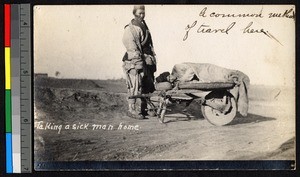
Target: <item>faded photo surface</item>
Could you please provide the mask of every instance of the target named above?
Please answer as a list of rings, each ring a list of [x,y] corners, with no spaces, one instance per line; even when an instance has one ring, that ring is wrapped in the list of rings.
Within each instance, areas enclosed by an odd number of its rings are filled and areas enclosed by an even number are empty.
[[[295,6],[291,5],[144,5],[144,21],[140,23],[133,21],[133,5],[98,5],[46,6],[34,6],[34,118],[35,122],[34,133],[34,162],[115,161],[186,160],[295,160]],[[140,60],[146,64],[149,56],[156,65],[153,82],[156,91],[147,90],[148,86],[142,86],[140,90],[131,90],[138,81],[138,76],[145,78],[149,72],[138,68],[137,61],[131,68],[132,60]],[[138,99],[148,103],[145,115],[137,118],[131,105],[138,104]],[[165,72],[169,72],[168,81],[163,84],[160,79],[154,79]],[[138,36],[151,42],[140,47],[136,41]],[[218,117],[231,119],[224,122],[218,120]],[[145,45],[150,45],[151,53],[147,51]],[[220,98],[216,96],[222,89],[222,94]],[[139,98],[144,93],[149,96]],[[127,69],[126,62],[130,65]]]

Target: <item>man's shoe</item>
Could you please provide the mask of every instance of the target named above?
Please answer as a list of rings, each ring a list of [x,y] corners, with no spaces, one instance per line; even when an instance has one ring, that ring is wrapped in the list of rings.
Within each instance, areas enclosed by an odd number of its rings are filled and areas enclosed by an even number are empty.
[[[145,119],[145,116],[141,114],[134,114],[129,111],[128,110],[127,115],[131,118],[140,120]]]

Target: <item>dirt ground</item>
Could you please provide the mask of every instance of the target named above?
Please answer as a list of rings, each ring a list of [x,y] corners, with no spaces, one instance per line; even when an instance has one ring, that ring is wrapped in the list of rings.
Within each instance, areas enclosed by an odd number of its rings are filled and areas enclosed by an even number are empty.
[[[83,161],[128,160],[295,160],[295,101],[294,90],[290,88],[265,86],[251,86],[249,90],[249,113],[247,117],[237,116],[229,126],[214,126],[202,117],[200,106],[194,103],[187,109],[191,119],[180,112],[185,105],[171,105],[172,111],[166,117],[166,124],[162,124],[154,117],[149,117],[145,120],[136,120],[126,116],[127,106],[125,80],[79,80],[44,78],[36,78],[34,88],[35,139],[35,162],[62,161]]]

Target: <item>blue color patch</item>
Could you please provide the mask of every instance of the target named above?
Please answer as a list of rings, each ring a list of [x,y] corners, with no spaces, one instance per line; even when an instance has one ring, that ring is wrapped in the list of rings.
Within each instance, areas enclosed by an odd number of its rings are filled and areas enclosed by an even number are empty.
[[[12,134],[10,133],[6,133],[6,172],[9,173],[13,173],[13,169],[12,156]]]

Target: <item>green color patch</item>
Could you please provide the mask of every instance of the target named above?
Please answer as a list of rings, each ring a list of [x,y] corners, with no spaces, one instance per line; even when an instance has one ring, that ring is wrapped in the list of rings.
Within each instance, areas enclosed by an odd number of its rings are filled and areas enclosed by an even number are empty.
[[[6,129],[6,133],[11,133],[12,131],[12,118],[11,109],[12,111],[11,104],[11,90],[6,90],[5,93],[5,121]]]

